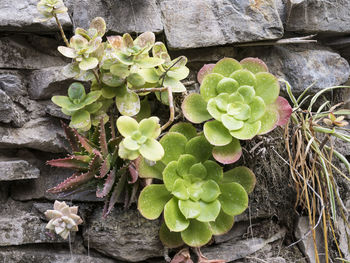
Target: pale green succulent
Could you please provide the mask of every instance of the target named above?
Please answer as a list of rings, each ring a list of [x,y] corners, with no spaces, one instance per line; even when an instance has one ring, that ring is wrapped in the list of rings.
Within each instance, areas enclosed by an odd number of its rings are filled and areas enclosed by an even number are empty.
[[[52,18],[54,15],[67,12],[67,9],[64,4],[62,0],[41,0],[37,5],[37,9],[42,16],[36,19],[37,21],[44,22]]]
[[[119,145],[119,156],[124,159],[135,160],[141,155],[148,160],[153,161],[157,161],[161,159],[164,155],[164,150],[160,143],[156,139],[160,134],[161,131],[158,117],[151,117],[143,120],[139,123],[134,119],[130,117],[126,116],[122,116],[117,119],[117,126],[118,130],[123,137],[125,137]]]
[[[46,228],[54,232],[59,235],[64,239],[67,239],[71,231],[78,232],[78,225],[84,221],[77,214],[78,210],[77,206],[70,207],[64,202],[60,202],[56,200],[54,204],[54,210],[47,210],[45,213],[46,218],[50,221],[47,223]]]
[[[188,123],[182,123],[174,126],[160,141],[165,151],[164,157],[153,166],[141,159],[137,164],[139,176],[147,178],[155,178],[163,180],[163,184],[155,184],[146,186],[139,196],[138,207],[142,215],[149,219],[157,219],[164,210],[164,222],[160,230],[160,239],[167,247],[178,247],[185,243],[190,246],[197,247],[202,246],[209,242],[212,236],[223,234],[230,230],[234,222],[234,216],[240,214],[248,207],[248,193],[253,190],[255,183],[255,177],[251,170],[241,165],[223,174],[223,168],[214,161],[210,160],[212,147],[203,135],[197,135],[196,129]]]
[[[86,131],[90,129],[91,125],[91,115],[99,112],[103,105],[102,102],[97,101],[101,95],[101,91],[91,91],[90,93],[86,94],[84,86],[80,83],[76,82],[71,84],[68,90],[68,96],[53,96],[52,101],[57,105],[61,107],[64,114],[71,116],[70,126],[79,130]]]
[[[90,27],[87,31],[83,29],[79,28],[76,29],[75,34],[70,40],[70,47],[60,46],[58,47],[58,51],[63,55],[69,58],[73,58],[77,63],[78,61],[78,66],[81,71],[85,71],[93,69],[97,67],[99,63],[99,60],[103,54],[103,50],[102,37],[105,34],[106,26],[105,22],[102,18],[98,17],[91,21]]]

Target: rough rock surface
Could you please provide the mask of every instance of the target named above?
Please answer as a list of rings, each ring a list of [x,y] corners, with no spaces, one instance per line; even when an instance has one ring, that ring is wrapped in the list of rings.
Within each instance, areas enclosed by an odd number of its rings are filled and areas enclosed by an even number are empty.
[[[38,178],[40,175],[40,170],[35,167],[34,167],[26,161],[24,160],[16,159],[0,158],[0,181],[10,181],[14,180],[31,179]]]
[[[157,33],[161,32],[164,29],[161,21],[160,11],[157,7],[156,0],[132,0],[134,1],[124,0],[117,1],[109,0],[98,1],[84,0],[69,0],[68,6],[72,6],[71,11],[73,11],[73,18],[75,27],[88,28],[91,20],[98,16],[103,17],[107,23],[107,27],[110,32],[119,33],[133,32],[140,33],[147,31],[151,31]]]
[[[56,50],[57,44],[54,47],[49,39],[40,37],[35,37],[31,38],[24,35],[15,35],[17,36],[5,37],[0,37],[0,68],[5,68],[18,69],[22,68],[29,69],[37,69],[50,67],[55,66],[65,65],[66,63],[63,58]]]
[[[33,71],[30,77],[28,91],[31,99],[50,99],[54,95],[67,95],[68,86],[74,81],[71,79],[67,79],[62,73],[62,67],[51,67],[47,68]]]
[[[283,27],[275,5],[275,1],[237,1],[221,0],[217,1],[205,0],[196,0],[198,1],[184,0],[175,1],[167,0],[161,0],[160,5],[165,33],[170,48],[179,49],[194,48],[227,44],[280,38],[283,34]]]
[[[35,22],[34,19],[39,16],[36,6],[38,2],[37,0],[28,0],[24,1],[20,0],[2,0],[0,3],[0,31],[26,31],[31,32],[54,31],[58,31],[54,18],[47,22]],[[71,21],[68,14],[59,14],[58,16],[62,25],[64,29],[69,29],[72,25]]]
[[[101,219],[102,217],[101,209],[96,209],[95,211],[89,220],[88,227],[84,229],[83,236],[86,243],[89,239],[89,246],[104,254],[120,260],[123,260],[133,262],[141,261],[152,257],[163,256],[163,247],[158,237],[159,225],[158,220],[151,221],[144,218],[140,215],[138,211],[134,210],[125,211],[120,208],[115,207],[113,211],[105,220]]]
[[[346,0],[329,1],[327,0],[289,0],[289,16],[286,25],[286,30],[309,33],[350,33],[350,22],[349,18],[350,14],[350,2]]]
[[[14,128],[0,127],[0,148],[19,148],[26,147],[36,149],[47,152],[66,152],[66,147],[65,143],[63,139],[63,132],[59,125],[51,120],[44,118],[33,120],[27,123],[21,128]]]
[[[9,96],[13,99],[19,98],[19,97],[27,95],[26,80],[25,75],[21,72],[17,70],[0,70],[0,89],[4,91]]]
[[[324,88],[343,84],[348,80],[350,73],[349,63],[337,53],[330,49],[321,45],[305,44],[303,45],[288,45],[271,47],[255,48],[249,48],[242,51],[244,52],[238,52],[242,58],[248,56],[258,57],[266,63],[271,73],[286,80],[291,84],[293,92],[300,94],[306,88],[314,82],[313,86],[310,90],[310,92],[314,93]]]
[[[11,99],[4,91],[0,90],[0,122],[5,123],[13,123],[15,127],[20,127],[25,121],[23,116],[20,110],[17,109],[17,107]]]

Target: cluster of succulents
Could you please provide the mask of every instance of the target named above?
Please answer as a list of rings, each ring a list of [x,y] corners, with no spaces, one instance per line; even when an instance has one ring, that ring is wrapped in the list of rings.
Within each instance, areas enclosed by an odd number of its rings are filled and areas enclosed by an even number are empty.
[[[277,78],[267,71],[268,69],[264,62],[256,58],[247,58],[239,62],[231,58],[224,58],[215,64],[205,65],[200,71],[198,75],[198,79],[201,84],[200,89],[200,94],[191,94],[187,96],[183,102],[182,108],[185,116],[188,120],[194,123],[201,123],[207,121],[204,125],[203,130],[208,141],[213,145],[216,152],[214,157],[220,162],[227,163],[231,163],[236,161],[240,151],[237,140],[251,140],[254,136],[268,133],[278,125],[284,125],[291,113],[291,108],[286,100],[279,96],[280,87]],[[233,143],[237,147],[226,147]]]
[[[77,232],[79,224],[83,223],[83,220],[77,215],[78,211],[78,206],[69,207],[65,202],[60,202],[56,200],[54,203],[54,210],[48,210],[44,213],[46,217],[49,221],[45,228],[59,235],[64,239],[67,239],[71,231]]]
[[[242,166],[226,172],[224,176],[222,167],[214,161],[210,160],[212,147],[203,135],[198,135],[194,127],[185,123],[178,123],[160,141],[166,153],[156,168],[139,159],[137,167],[140,177],[163,179],[163,184],[153,184],[145,187],[139,196],[138,207],[142,215],[150,220],[158,218],[164,210],[164,222],[160,230],[160,237],[165,246],[176,247],[186,244],[193,247],[200,247],[209,242],[213,235],[220,235],[225,233],[233,226],[234,216],[242,213],[248,207],[248,195],[255,186],[255,177],[251,170]]]
[[[146,32],[133,39],[128,33],[121,36],[108,36],[105,43],[102,39],[106,32],[106,22],[99,17],[92,20],[88,30],[76,27],[75,34],[68,42],[61,27],[61,33],[66,45],[58,47],[59,52],[73,61],[63,69],[63,75],[86,83],[72,83],[68,90],[68,96],[53,96],[52,101],[62,108],[62,112],[71,117],[70,126],[63,124],[72,152],[68,157],[46,162],[52,166],[69,168],[75,171],[73,175],[48,191],[52,193],[74,193],[77,189],[96,188],[96,196],[106,200],[104,215],[108,214],[124,192],[128,203],[137,197],[139,183],[138,178],[155,180],[148,180],[138,199],[138,209],[145,218],[156,219],[163,213],[164,221],[160,229],[160,239],[167,247],[176,247],[186,244],[193,247],[199,247],[208,243],[214,235],[220,235],[230,230],[234,223],[234,218],[248,207],[248,195],[255,187],[255,175],[249,168],[240,166],[225,172],[219,162],[223,164],[233,163],[241,157],[242,151],[239,140],[246,140],[267,132],[287,122],[291,112],[288,102],[279,96],[279,85],[277,79],[269,73],[265,64],[260,59],[248,58],[239,62],[231,58],[224,58],[216,64],[205,65],[199,72],[200,94],[193,93],[187,96],[181,105],[184,116],[193,123],[204,123],[203,132],[198,132],[192,124],[181,122],[174,125],[166,132],[174,120],[175,111],[172,92],[187,92],[182,80],[188,76],[187,58],[183,56],[171,59],[164,43],[155,41],[155,35],[151,32]],[[62,213],[48,212],[49,228],[66,238],[70,230],[76,231],[79,220],[72,224],[67,211],[74,215],[75,209],[67,210],[65,204],[55,203]],[[157,99],[169,106],[170,118],[162,127],[159,118],[151,115],[151,108],[146,97],[141,101],[140,96],[147,96],[151,92],[155,93]],[[60,0],[42,0],[39,5],[45,16],[57,18],[55,14],[65,10]],[[91,85],[87,94],[85,90],[88,81]]]
[[[67,12],[67,9],[64,4],[62,0],[40,0],[37,5],[37,9],[41,15],[41,17],[39,17],[38,16],[37,21],[43,22],[47,21],[53,17],[58,14],[61,14]]]

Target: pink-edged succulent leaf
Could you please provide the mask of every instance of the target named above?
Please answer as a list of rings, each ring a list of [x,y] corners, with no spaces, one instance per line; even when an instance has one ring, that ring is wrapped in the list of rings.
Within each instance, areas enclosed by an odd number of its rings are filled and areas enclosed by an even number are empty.
[[[116,183],[110,199],[107,211],[105,215],[103,216],[107,216],[111,211],[119,199],[119,198],[123,191],[127,178],[127,174],[125,173],[123,173],[120,178],[118,182]]]
[[[89,144],[87,139],[86,138],[79,134],[77,130],[73,129],[74,132],[76,137],[77,137],[81,145],[87,152],[91,154],[92,152],[93,154],[93,147]]]
[[[191,261],[191,256],[188,248],[183,248],[185,249],[180,250],[174,257],[171,261],[170,263],[193,263],[192,259]]]
[[[73,152],[79,152],[80,150],[80,148],[78,140],[75,134],[74,129],[73,129],[66,124],[62,121],[61,120],[61,124],[63,128],[66,135],[66,137],[70,145]]]
[[[277,123],[277,125],[282,126],[284,126],[288,121],[292,113],[292,108],[289,103],[286,99],[280,96],[276,99],[275,106],[277,108],[279,115],[279,119]]]
[[[96,195],[98,198],[102,198],[108,195],[109,193],[112,189],[115,182],[116,176],[115,169],[111,170],[107,177],[105,182],[103,188],[99,189],[96,191]]]
[[[230,164],[235,162],[239,160],[242,154],[242,148],[241,148],[239,140],[238,140],[234,138],[233,139],[228,145],[222,146],[215,146],[213,149],[212,153],[215,160],[223,164]]]
[[[58,193],[65,192],[71,190],[73,190],[84,184],[88,182],[92,179],[94,178],[94,173],[90,172],[88,172],[81,174],[77,173],[73,174],[73,175],[62,182],[56,186],[47,190],[47,192],[52,193]]]
[[[203,80],[206,75],[211,73],[212,70],[215,65],[216,64],[206,64],[198,71],[197,75],[197,79],[200,84],[201,84]]]
[[[206,103],[201,95],[196,93],[192,93],[185,98],[182,104],[182,109],[183,113],[186,118],[187,119],[193,123],[199,123],[203,122],[212,118],[212,117],[207,110],[207,103]]]
[[[255,74],[259,72],[268,72],[268,68],[266,64],[261,60],[259,58],[255,58],[249,57],[240,61],[240,63],[244,69],[248,69],[250,71]]]
[[[136,182],[139,176],[138,177],[138,172],[136,168],[136,164],[135,166],[134,162],[131,162],[129,166],[128,167],[129,172],[131,180],[128,181],[129,184],[132,184]]]
[[[58,159],[50,160],[46,162],[47,164],[52,166],[65,168],[74,169],[80,171],[85,171],[88,169],[89,163],[87,162],[85,162],[79,159],[79,156],[69,156],[69,157]]]
[[[106,158],[108,154],[108,147],[106,137],[106,133],[104,123],[104,121],[102,117],[100,120],[100,133],[99,138],[100,148],[103,156]]]

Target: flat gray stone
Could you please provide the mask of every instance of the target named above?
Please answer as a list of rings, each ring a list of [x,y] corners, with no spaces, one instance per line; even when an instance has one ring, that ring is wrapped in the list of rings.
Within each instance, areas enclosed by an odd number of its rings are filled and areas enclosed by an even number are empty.
[[[0,181],[11,181],[16,180],[31,179],[38,178],[40,175],[40,170],[35,167],[34,167],[25,160],[16,159],[0,158]]]
[[[21,148],[26,147],[35,149],[40,150],[46,152],[53,152],[57,153],[66,151],[66,143],[63,139],[64,134],[62,129],[57,123],[50,119],[46,118],[41,118],[33,120],[26,123],[23,127],[19,128],[0,127],[0,148]]]
[[[349,18],[350,14],[350,2],[346,0],[328,1],[330,0],[289,0],[289,7],[288,16],[286,24],[286,30],[307,33],[350,33],[350,22]]]
[[[51,67],[47,68],[38,70],[34,70],[31,74],[29,80],[29,85],[28,89],[29,95],[31,99],[50,99],[54,95],[66,95],[69,85],[74,81],[71,79],[67,79],[62,73],[62,67]]]
[[[168,0],[160,0],[159,3],[162,13],[162,17],[165,33],[169,47],[175,49],[195,48],[245,42],[274,39],[282,38],[284,29],[274,2],[275,1],[241,1],[219,0],[215,1],[209,0],[199,0],[195,1],[187,0],[180,0],[176,1]]]
[[[61,56],[57,50],[59,43],[48,38],[32,36],[19,35],[8,37],[8,36],[0,38],[0,68],[23,69],[37,69],[50,67],[55,66],[62,66],[67,64],[63,56]]]
[[[11,99],[16,100],[16,98],[27,95],[26,78],[22,73],[16,70],[0,70],[0,89],[4,91],[7,95],[11,97]]]
[[[39,13],[36,6],[38,2],[37,0],[2,0],[0,3],[0,31],[14,31],[31,32],[54,31],[59,31],[54,18],[46,22],[35,22],[34,19],[39,16]],[[71,21],[67,13],[65,14],[59,14],[58,17],[64,29],[69,29],[72,25]]]
[[[83,237],[85,241],[85,245],[89,243],[90,248],[96,249],[99,252],[117,259],[132,262],[142,261],[154,257],[161,257],[163,254],[163,246],[160,241],[158,236],[159,228],[159,221],[157,220],[150,221],[142,217],[138,211],[134,210],[128,210],[126,211],[118,207],[115,207],[111,214],[105,219],[102,219],[102,206],[100,209],[96,209],[87,223],[87,227],[83,231]]]
[[[75,27],[88,28],[91,20],[96,17],[100,17],[104,18],[107,24],[107,29],[109,32],[120,33],[128,33],[132,32],[139,33],[150,31],[157,33],[161,32],[163,29],[160,12],[158,8],[155,0],[121,0],[117,1],[111,0],[98,1],[90,0],[69,0],[68,6],[70,6],[70,10],[73,11],[73,19]]]
[[[25,117],[22,110],[19,109],[11,99],[4,91],[0,89],[0,122],[8,124],[11,123],[15,125],[13,126],[19,127],[23,125],[25,121]]]
[[[48,243],[66,243],[69,241],[63,239],[57,235],[51,236],[47,234],[48,230],[45,227],[47,223],[43,221],[36,215],[27,211],[20,209],[16,202],[11,202],[7,204],[7,207],[2,207],[2,215],[0,218],[0,247],[5,246],[10,246],[27,244]]]
[[[284,45],[272,47],[252,48],[247,48],[238,54],[243,57],[241,58],[250,56],[254,57],[258,57],[266,63],[271,73],[286,80],[291,84],[293,93],[298,94],[302,93],[308,86],[314,83],[313,87],[308,91],[311,93],[315,93],[327,87],[335,86],[343,84],[348,80],[350,73],[349,63],[336,52],[324,46],[316,44],[304,44],[302,45]]]

